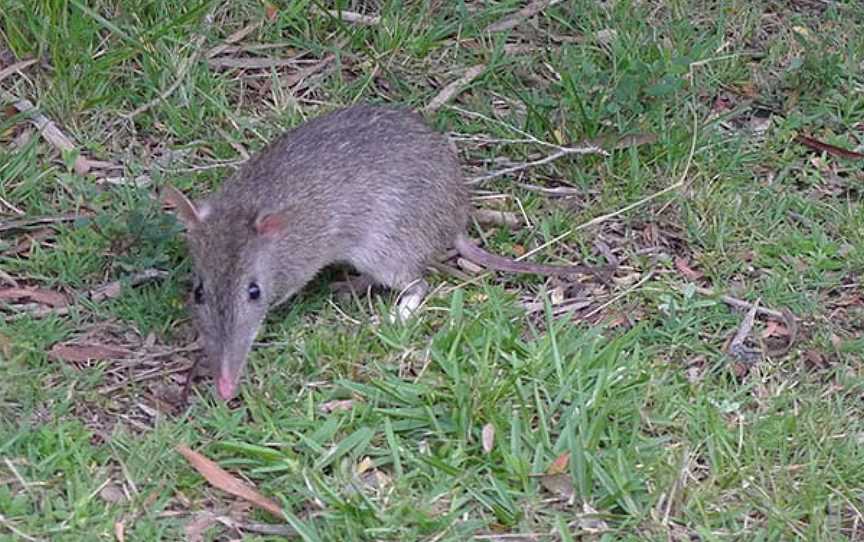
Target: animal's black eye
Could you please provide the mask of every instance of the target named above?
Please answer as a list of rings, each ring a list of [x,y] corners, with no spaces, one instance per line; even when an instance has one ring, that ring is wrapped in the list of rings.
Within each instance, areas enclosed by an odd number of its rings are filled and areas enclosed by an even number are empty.
[[[194,300],[196,304],[203,304],[204,300],[204,295],[203,284],[199,283],[194,290]]]
[[[257,300],[260,298],[261,292],[259,287],[256,282],[251,282],[248,287],[248,292],[250,300]]]

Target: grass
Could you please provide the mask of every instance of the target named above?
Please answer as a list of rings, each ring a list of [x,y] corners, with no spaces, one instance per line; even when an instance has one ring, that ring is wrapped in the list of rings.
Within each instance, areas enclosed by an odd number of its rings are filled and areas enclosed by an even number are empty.
[[[240,525],[275,521],[211,487],[173,448],[183,442],[280,502],[303,540],[860,540],[864,535],[864,453],[861,268],[864,263],[864,211],[861,200],[862,162],[814,152],[793,141],[797,133],[860,152],[864,122],[864,20],[855,1],[561,2],[506,33],[488,34],[483,28],[521,8],[519,2],[380,2],[365,9],[381,22],[365,27],[320,14],[315,1],[277,2],[271,19],[262,2],[5,1],[0,16],[3,63],[38,57],[39,63],[0,82],[7,95],[29,99],[89,156],[123,165],[113,176],[145,177],[149,185],[106,184],[73,171],[74,153],[60,154],[8,108],[0,121],[0,197],[28,218],[78,214],[81,219],[0,232],[2,280],[62,292],[75,302],[67,313],[37,317],[6,304],[0,335],[0,540],[104,540],[121,528],[127,540],[228,540],[239,532],[202,514],[207,511]],[[193,337],[183,305],[189,270],[182,239],[150,194],[166,181],[199,195],[220,183],[235,162],[283,130],[338,106],[364,100],[422,106],[466,69],[483,62],[488,69],[429,119],[437,128],[456,134],[468,178],[547,154],[513,128],[554,144],[639,133],[655,134],[656,142],[615,151],[608,157],[573,157],[480,184],[477,205],[526,214],[531,228],[474,230],[504,255],[544,246],[534,258],[603,260],[600,242],[622,262],[613,285],[593,288],[535,277],[491,276],[468,284],[437,274],[430,278],[437,289],[418,318],[404,325],[376,324],[393,297],[340,298],[319,280],[269,319],[251,359],[240,400],[226,406],[213,399],[208,380],[196,385],[188,411],[172,404],[193,353],[183,348]],[[796,315],[799,331],[789,352],[742,365],[723,350],[744,314],[689,287],[681,262],[702,274],[699,284]],[[298,58],[296,65],[246,70],[213,68],[205,54],[246,25],[264,21],[222,56]],[[49,355],[53,346],[71,341],[128,348],[129,359],[64,360]],[[167,276],[99,302],[85,298],[87,290],[147,268],[165,269]],[[681,179],[682,188],[551,243],[579,225],[648,197]],[[758,348],[788,337],[788,330],[759,317],[751,335]],[[562,297],[586,300],[572,318],[557,313]],[[175,89],[130,121],[123,116],[164,93],[179,78]],[[296,74],[330,55],[334,60],[300,79]],[[244,540],[276,540],[278,536],[251,532]],[[363,2],[339,2],[342,9],[364,11]],[[554,197],[531,186],[566,190]],[[4,206],[2,221],[21,219]]]

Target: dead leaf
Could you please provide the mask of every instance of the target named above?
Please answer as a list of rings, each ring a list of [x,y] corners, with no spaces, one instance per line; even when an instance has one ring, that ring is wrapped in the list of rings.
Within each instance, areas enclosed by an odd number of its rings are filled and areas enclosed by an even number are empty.
[[[427,113],[433,113],[455,96],[462,92],[471,82],[482,74],[486,69],[486,64],[481,64],[468,68],[461,77],[445,86],[422,110]]]
[[[495,433],[495,428],[493,424],[487,423],[482,430],[482,446],[485,454],[489,454],[492,450],[494,445]]]
[[[817,350],[809,349],[803,354],[808,363],[815,369],[826,369],[829,365],[823,353]]]
[[[373,461],[368,457],[364,457],[361,461],[355,468],[356,474],[362,474],[368,470],[374,467]]]
[[[56,359],[68,362],[83,362],[95,360],[108,360],[128,357],[131,352],[126,349],[107,345],[91,344],[68,344],[56,344],[51,350],[50,355]]]
[[[689,280],[694,281],[698,280],[704,277],[704,273],[693,269],[689,266],[687,260],[680,256],[675,256],[674,262],[676,268],[683,276]]]
[[[204,534],[211,526],[218,524],[218,520],[216,515],[210,512],[203,512],[195,515],[191,521],[187,523],[184,529],[187,542],[204,542]]]
[[[266,17],[268,21],[273,22],[277,20],[278,14],[278,8],[273,4],[269,2],[265,1],[265,11]]]
[[[116,537],[117,542],[125,542],[125,525],[123,521],[119,521],[114,524],[115,539]]]
[[[522,256],[526,253],[526,249],[523,245],[519,244],[514,244],[512,247],[512,251],[516,257],[520,257]]]
[[[368,457],[364,457],[361,461],[355,468],[355,480],[361,487],[374,490],[379,491],[389,486],[391,482],[390,477],[381,471],[374,468],[374,463],[372,459]]]
[[[551,475],[564,473],[568,471],[567,470],[569,463],[570,455],[569,451],[561,454],[552,462],[547,470],[547,474]]]
[[[741,362],[734,362],[731,367],[732,372],[735,377],[740,380],[747,376],[751,367],[751,363]]]
[[[766,327],[761,334],[762,339],[766,339],[772,337],[786,337],[789,333],[788,329],[782,324],[774,320],[769,320],[766,325]]]
[[[112,504],[117,504],[125,501],[126,497],[121,487],[110,482],[109,484],[105,485],[99,493],[100,498],[106,502]]]
[[[812,149],[827,153],[835,156],[850,159],[864,159],[864,154],[835,146],[804,135],[798,135],[794,139],[801,144]]]
[[[485,28],[485,32],[493,33],[509,30],[517,26],[527,19],[536,15],[549,6],[559,3],[561,0],[533,0],[517,12],[511,14],[489,25]]]
[[[319,408],[320,411],[324,413],[330,413],[340,411],[349,411],[353,408],[354,404],[354,399],[347,399],[345,400],[334,400],[323,403]]]
[[[89,292],[90,299],[94,301],[102,301],[119,297],[122,293],[124,283],[119,280],[114,280],[98,286]],[[157,269],[149,268],[126,277],[123,279],[129,287],[134,287],[145,283],[149,281],[161,278],[167,276],[167,272]]]
[[[599,515],[598,511],[585,501],[583,504],[583,516],[579,518],[578,522],[579,528],[589,533],[601,533],[609,531],[609,525]]]
[[[14,247],[7,250],[4,254],[13,255],[23,255],[29,252],[34,245],[36,245],[41,241],[49,239],[54,236],[56,232],[51,228],[40,228],[23,236]]]
[[[563,473],[561,474],[547,474],[541,475],[540,480],[541,484],[549,491],[562,497],[569,498],[575,494],[575,489],[573,485],[571,477],[569,473]]]
[[[58,292],[51,290],[39,288],[22,288],[11,287],[7,288],[0,288],[0,300],[15,302],[19,303],[24,302],[32,302],[57,308],[62,307],[67,305],[67,300],[65,296]]]
[[[602,29],[596,32],[595,37],[598,42],[602,45],[607,46],[616,40],[618,35],[616,30],[607,28],[608,29]]]
[[[0,333],[0,352],[5,360],[9,360],[12,355],[12,346],[11,339],[7,335]]]
[[[230,474],[213,461],[183,445],[177,445],[176,450],[213,486],[233,495],[241,498],[262,509],[282,519],[286,519],[281,506],[274,501],[266,497],[244,482]]]

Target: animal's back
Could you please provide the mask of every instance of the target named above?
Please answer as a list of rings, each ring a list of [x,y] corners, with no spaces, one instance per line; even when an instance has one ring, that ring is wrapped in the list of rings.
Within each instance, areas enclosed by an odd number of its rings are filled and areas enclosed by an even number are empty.
[[[446,137],[430,129],[418,114],[405,110],[366,105],[357,105],[315,118],[284,134],[259,153],[225,183],[213,202],[229,209],[245,208],[252,217],[261,212],[294,209],[297,237],[313,233],[322,243],[326,241],[319,236],[323,229],[339,247],[333,256],[349,261],[362,270],[374,274],[375,265],[385,265],[388,258],[408,260],[414,268],[420,266],[436,252],[448,248],[467,225],[469,199],[457,159]],[[303,241],[295,238],[289,244]]]

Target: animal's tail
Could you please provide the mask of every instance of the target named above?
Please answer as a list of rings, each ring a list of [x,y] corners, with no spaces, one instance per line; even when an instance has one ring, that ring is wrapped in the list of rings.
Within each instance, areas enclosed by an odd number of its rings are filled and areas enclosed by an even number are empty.
[[[611,271],[610,267],[579,265],[548,265],[517,261],[488,252],[478,246],[464,235],[459,235],[456,240],[455,247],[460,254],[470,260],[487,268],[495,270],[516,273],[551,275],[559,276],[576,274],[593,275],[605,281],[604,275]]]

